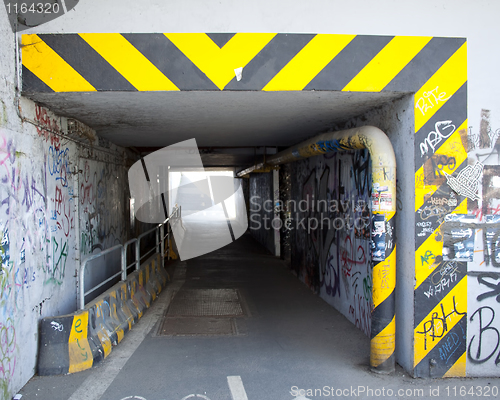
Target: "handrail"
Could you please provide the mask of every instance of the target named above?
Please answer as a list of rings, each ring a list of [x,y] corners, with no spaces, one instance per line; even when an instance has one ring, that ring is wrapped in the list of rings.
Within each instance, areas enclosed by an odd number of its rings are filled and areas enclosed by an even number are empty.
[[[170,220],[173,219],[181,218],[181,207],[176,205],[168,218],[153,228],[141,234],[136,238],[129,240],[123,244],[119,244],[104,250],[99,253],[90,255],[81,264],[79,272],[80,285],[79,292],[79,305],[81,310],[85,307],[85,296],[94,291],[121,275],[121,281],[125,281],[127,277],[127,270],[135,264],[135,270],[139,270],[142,260],[156,250],[156,253],[160,253],[162,261],[165,259],[165,239],[171,235]],[[120,272],[113,275],[97,285],[85,291],[85,284],[84,280],[85,270],[89,262],[106,255],[117,250],[121,250],[121,265]],[[141,255],[140,243],[142,238],[156,231],[156,241],[155,246],[144,254]],[[127,253],[128,247],[135,243],[135,260],[131,263],[127,265]],[[168,251],[167,259],[170,259],[170,247]],[[165,225],[167,225],[167,232],[165,235]]]

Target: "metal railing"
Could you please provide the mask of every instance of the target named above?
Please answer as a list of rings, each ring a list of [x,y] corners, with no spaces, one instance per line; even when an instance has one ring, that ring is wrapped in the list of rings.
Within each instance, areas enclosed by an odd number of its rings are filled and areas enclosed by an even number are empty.
[[[181,218],[181,207],[176,205],[171,215],[164,221],[153,228],[143,233],[136,238],[130,240],[123,244],[116,245],[101,252],[90,256],[83,261],[80,267],[79,274],[80,289],[79,290],[79,305],[82,310],[85,306],[85,297],[118,277],[121,275],[121,282],[127,279],[128,270],[135,265],[135,271],[139,270],[142,261],[153,254],[160,253],[162,262],[165,258],[167,252],[167,260],[170,259],[170,243],[166,248],[165,243],[166,239],[171,235],[170,220]],[[85,271],[89,262],[105,256],[120,249],[121,266],[120,271],[114,274],[98,284],[85,291]],[[155,245],[143,254],[141,254],[141,240],[153,233],[155,231]],[[134,245],[135,253],[134,261],[127,265],[127,251],[130,245]],[[165,226],[167,227],[165,234]]]

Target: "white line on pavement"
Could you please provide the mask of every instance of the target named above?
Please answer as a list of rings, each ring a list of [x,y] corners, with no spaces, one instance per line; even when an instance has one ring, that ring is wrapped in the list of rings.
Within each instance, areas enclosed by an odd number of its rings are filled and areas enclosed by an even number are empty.
[[[228,376],[227,379],[229,388],[231,392],[232,400],[248,400],[248,398],[245,390],[243,384],[242,380],[240,376]]]

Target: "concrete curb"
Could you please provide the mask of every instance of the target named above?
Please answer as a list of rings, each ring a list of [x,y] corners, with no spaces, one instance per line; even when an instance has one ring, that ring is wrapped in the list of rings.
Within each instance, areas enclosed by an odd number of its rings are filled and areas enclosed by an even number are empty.
[[[47,317],[42,319],[40,325],[40,344],[37,370],[39,375],[52,375],[72,373],[88,369],[108,356],[112,352],[112,347],[120,343],[124,336],[141,317],[166,286],[169,281],[168,275],[161,263],[161,258],[159,254],[155,254],[140,266],[142,267],[128,276],[126,281],[118,283],[85,306],[85,309],[74,313],[57,317]]]

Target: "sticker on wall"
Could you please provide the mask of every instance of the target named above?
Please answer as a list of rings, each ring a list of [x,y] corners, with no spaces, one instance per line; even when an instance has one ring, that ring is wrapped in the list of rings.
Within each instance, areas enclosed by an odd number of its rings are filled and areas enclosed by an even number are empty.
[[[487,265],[493,264],[494,265],[498,265],[500,262],[500,235],[498,229],[490,229],[486,228],[485,230],[486,242],[485,261]],[[500,215],[486,215],[485,220],[486,224],[500,224]],[[494,261],[493,263],[490,261]]]
[[[443,260],[451,260],[472,262],[474,254],[474,244],[475,234],[474,229],[465,225],[475,222],[475,217],[472,215],[450,214],[445,216],[445,226],[443,229],[444,242],[443,247]]]
[[[371,244],[372,248],[372,261],[381,261],[385,260],[385,253],[386,245],[385,241],[386,237],[386,225],[385,216],[380,214],[374,214],[372,221],[373,226],[372,233],[372,240]]]

